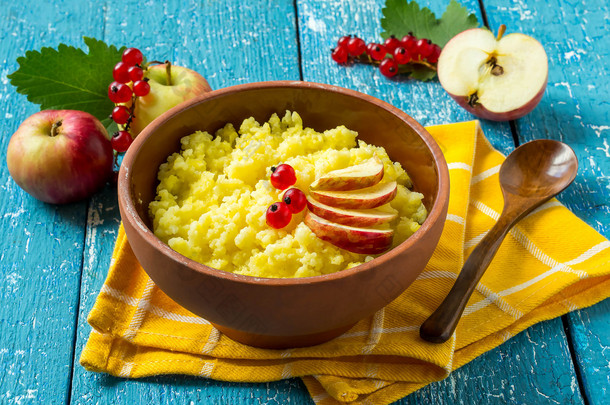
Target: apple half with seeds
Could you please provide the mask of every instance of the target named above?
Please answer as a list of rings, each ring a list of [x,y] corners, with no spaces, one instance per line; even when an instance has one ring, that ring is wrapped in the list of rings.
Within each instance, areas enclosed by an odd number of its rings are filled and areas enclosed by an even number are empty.
[[[308,211],[305,217],[304,222],[312,231],[317,237],[338,247],[354,253],[363,254],[379,254],[384,252],[391,247],[394,233],[392,229],[383,230],[367,228],[353,227],[332,222],[318,216]]]
[[[310,212],[326,220],[340,224],[356,227],[366,227],[378,225],[390,222],[398,217],[396,213],[391,213],[376,209],[353,209],[349,210],[333,207],[322,203],[309,196],[307,197],[307,205]]]
[[[313,182],[310,187],[317,190],[352,190],[370,187],[380,182],[384,174],[384,165],[376,156],[360,164],[337,170],[332,171],[322,176]]]
[[[394,181],[385,183],[379,183],[371,187],[354,190],[343,191],[327,190],[318,190],[310,189],[311,196],[321,203],[337,208],[354,209],[368,209],[378,207],[391,201],[395,196],[397,192],[397,183]]]
[[[502,25],[497,36],[487,29],[477,28],[464,31],[451,39],[444,47],[438,61],[437,71],[440,84],[458,104],[473,114],[481,118],[497,121],[505,121],[517,119],[532,111],[542,98],[547,84],[548,74],[548,59],[543,47],[538,41],[531,37],[520,33],[513,33],[503,36],[506,27]]]

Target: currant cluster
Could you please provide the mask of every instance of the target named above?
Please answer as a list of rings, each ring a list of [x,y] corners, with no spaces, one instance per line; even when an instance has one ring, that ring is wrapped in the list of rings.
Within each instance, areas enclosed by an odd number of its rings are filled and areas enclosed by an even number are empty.
[[[118,152],[125,152],[129,147],[133,140],[129,132],[129,127],[134,116],[135,100],[136,97],[146,96],[150,91],[150,86],[147,78],[144,78],[144,71],[142,67],[143,55],[141,51],[136,48],[127,48],[122,55],[122,60],[116,64],[113,70],[113,75],[114,81],[108,86],[108,96],[111,101],[116,104],[112,112],[111,117],[122,129],[115,133],[111,139],[111,143],[114,150]]]
[[[299,188],[290,188],[284,193],[282,201],[271,204],[267,210],[266,215],[266,223],[273,228],[280,229],[288,225],[292,219],[292,215],[301,212],[305,207],[307,203],[305,194]],[[296,174],[294,169],[288,164],[280,164],[279,166],[271,168],[272,173],[270,177],[270,181],[273,186],[280,190],[284,190],[296,183]]]
[[[437,62],[442,49],[439,46],[424,38],[418,39],[411,32],[399,40],[393,35],[386,39],[383,44],[373,42],[368,44],[362,39],[356,36],[349,35],[339,38],[337,45],[332,51],[331,57],[335,62],[342,64],[352,61],[371,64],[378,65],[381,73],[387,77],[392,77],[399,73],[399,67],[410,63],[417,64],[422,64],[432,68]]]

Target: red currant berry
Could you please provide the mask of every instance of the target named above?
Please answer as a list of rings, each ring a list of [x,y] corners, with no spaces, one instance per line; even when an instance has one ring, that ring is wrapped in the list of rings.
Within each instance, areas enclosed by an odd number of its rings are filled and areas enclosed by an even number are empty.
[[[348,61],[348,52],[346,48],[347,47],[338,46],[332,50],[331,58],[337,63],[342,64]]]
[[[150,91],[150,86],[147,81],[143,80],[140,80],[133,83],[133,91],[135,95],[139,97],[144,96],[146,96]]]
[[[416,48],[417,52],[421,57],[423,59],[424,59],[431,55],[433,51],[433,47],[431,41],[426,39],[419,39],[416,44]]]
[[[132,66],[128,68],[128,73],[130,80],[130,81],[135,82],[139,80],[142,80],[143,76],[143,71],[140,67],[136,66]]]
[[[410,32],[408,34],[404,36],[401,40],[402,45],[407,51],[412,52],[415,48],[417,40],[415,36]]]
[[[379,68],[381,73],[385,76],[390,78],[391,77],[395,76],[398,72],[398,65],[396,61],[392,58],[388,57],[381,61]]]
[[[268,207],[266,214],[266,223],[270,226],[277,229],[281,229],[289,224],[292,218],[292,214],[288,206],[283,202],[275,202]]]
[[[399,46],[401,45],[400,41],[393,35],[391,36],[385,40],[384,45],[388,53],[393,54],[394,50]]]
[[[140,64],[143,60],[143,56],[141,51],[139,49],[135,48],[128,48],[123,52],[122,57],[122,61],[128,65],[128,66],[132,66]]]
[[[349,40],[353,37],[350,35],[346,36],[342,36],[337,42],[337,46],[342,47],[347,47]]]
[[[291,188],[284,193],[283,201],[288,207],[293,214],[299,213],[304,209],[307,204],[306,196],[303,191],[297,188]]]
[[[359,56],[365,52],[366,48],[366,44],[363,39],[356,37],[354,37],[349,40],[347,45],[348,53],[352,56]]]
[[[114,103],[124,103],[130,101],[132,96],[132,91],[130,87],[124,83],[120,83],[115,81],[110,84],[108,88],[108,96],[110,100]]]
[[[129,132],[122,130],[124,131],[119,131],[114,134],[111,140],[111,145],[114,150],[120,153],[127,151],[133,140]]]
[[[399,64],[406,64],[410,62],[411,58],[411,56],[407,50],[401,46],[395,49],[394,53],[394,57],[395,61]]]
[[[126,83],[130,81],[129,75],[128,72],[129,66],[123,62],[118,62],[115,66],[113,70],[113,77],[117,82],[122,83]]]
[[[367,52],[371,59],[378,61],[382,60],[385,56],[386,56],[387,52],[384,46],[380,44],[376,43],[370,43],[367,47]]]
[[[294,170],[290,165],[286,164],[281,164],[275,168],[272,168],[272,173],[270,177],[270,181],[273,186],[278,189],[283,190],[291,186],[296,183],[296,174]]]
[[[130,117],[130,113],[128,108],[126,106],[120,105],[122,106],[117,106],[113,109],[112,113],[112,117],[113,121],[120,125],[122,125],[126,124]]]
[[[433,51],[430,56],[427,57],[428,62],[433,63],[437,63],[442,50],[438,45],[434,44],[433,45]]]

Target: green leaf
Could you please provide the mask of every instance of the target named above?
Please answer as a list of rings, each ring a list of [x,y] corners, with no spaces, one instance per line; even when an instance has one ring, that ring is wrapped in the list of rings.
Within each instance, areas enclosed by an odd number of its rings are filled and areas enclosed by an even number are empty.
[[[46,46],[39,51],[27,51],[25,56],[17,59],[19,67],[16,71],[8,76],[12,85],[16,87],[18,93],[26,95],[29,101],[40,105],[41,109],[71,109],[84,111],[93,115],[101,121],[110,133],[114,132],[115,124],[108,118],[114,106],[107,96],[108,86],[113,80],[112,71],[115,64],[120,60],[124,48],[118,49],[114,45],[109,46],[102,41],[84,36],[84,41],[89,50],[88,54],[78,48],[61,44],[55,49]]]
[[[433,69],[421,64],[408,64],[400,66],[399,71],[400,74],[408,75],[412,79],[423,81],[427,81],[432,79],[436,77],[436,70]]]
[[[447,8],[443,14],[434,33],[434,38],[430,38],[433,42],[442,47],[452,38],[459,33],[468,29],[479,27],[479,23],[475,15],[468,12],[467,8],[461,5],[455,0],[451,0]]]

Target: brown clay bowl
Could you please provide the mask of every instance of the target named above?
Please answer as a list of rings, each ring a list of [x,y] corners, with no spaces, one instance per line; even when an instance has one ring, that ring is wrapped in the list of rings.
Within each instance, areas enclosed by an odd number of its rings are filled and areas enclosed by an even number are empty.
[[[358,321],[376,312],[394,299],[412,283],[424,268],[438,243],[447,213],[449,190],[449,181],[447,165],[439,147],[424,128],[404,112],[378,99],[352,90],[317,83],[279,81],[248,84],[216,90],[174,108],[155,120],[138,136],[125,155],[119,174],[118,189],[120,211],[128,240],[139,262],[154,282],[171,298],[192,312],[210,321],[222,332],[234,340],[257,347],[280,348],[314,345],[331,339],[346,331]],[[266,121],[273,112],[283,114],[287,110],[298,111],[305,125],[321,131],[343,124],[359,133],[359,138],[369,143],[384,147],[392,159],[401,163],[413,180],[414,188],[424,194],[429,216],[418,231],[399,246],[365,264],[333,274],[306,278],[284,279],[259,278],[232,274],[202,265],[179,254],[154,236],[148,213],[149,202],[154,199],[158,167],[172,153],[179,150],[181,137],[202,129],[212,133],[230,121],[238,127],[242,120],[251,116],[260,122]]]

